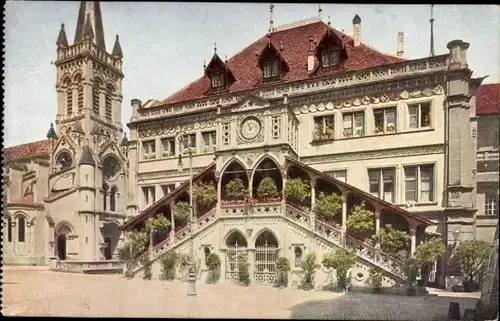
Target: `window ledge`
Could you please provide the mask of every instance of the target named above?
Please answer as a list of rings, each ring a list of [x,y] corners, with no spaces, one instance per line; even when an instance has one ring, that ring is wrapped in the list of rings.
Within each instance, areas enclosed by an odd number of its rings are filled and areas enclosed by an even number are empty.
[[[332,134],[331,136],[327,135],[317,136],[315,134],[315,136],[311,142],[311,144],[315,145],[329,143],[333,142],[335,139]]]
[[[486,214],[476,214],[476,218],[485,219],[498,219],[498,214],[492,214],[494,215]]]
[[[432,128],[426,128],[422,129],[414,129],[405,131],[386,133],[377,133],[361,135],[355,135],[347,137],[344,136],[339,139],[341,140],[358,139],[362,138],[373,137],[383,136],[398,135],[404,134],[419,133],[423,132],[434,131],[434,129]]]
[[[440,203],[436,202],[422,202],[418,203],[413,203],[411,207],[410,205],[410,209],[412,207],[431,206],[436,206]],[[405,208],[407,207],[407,203],[402,203],[404,204],[396,204],[396,206]]]

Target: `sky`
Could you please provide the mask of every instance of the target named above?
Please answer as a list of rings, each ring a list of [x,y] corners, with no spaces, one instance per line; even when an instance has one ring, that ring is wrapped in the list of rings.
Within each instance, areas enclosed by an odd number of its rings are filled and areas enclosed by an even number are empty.
[[[151,98],[161,100],[203,75],[203,63],[212,57],[215,41],[219,56],[232,56],[267,33],[269,26],[269,4],[263,3],[114,2],[101,2],[106,48],[111,52],[116,34],[120,34],[120,41],[124,54],[124,69],[122,119],[125,131],[131,116],[130,100],[137,98],[144,102]],[[4,74],[4,147],[45,139],[49,126],[56,118],[56,93],[55,89],[56,69],[53,63],[56,58],[56,41],[61,23],[65,24],[68,41],[72,44],[75,32],[79,5],[78,1],[9,1],[6,5],[5,25]],[[333,27],[352,35],[352,19],[356,13],[361,17],[361,41],[384,52],[396,54],[397,32],[404,31],[405,43],[405,58],[412,59],[429,56],[430,23],[430,5],[378,5],[322,4],[322,18],[327,23],[329,15]],[[473,77],[489,76],[483,83],[499,83],[500,40],[500,7],[496,5],[434,5],[435,54],[448,53],[446,46],[449,41],[459,39],[470,43],[467,57],[470,69],[474,71]],[[318,16],[318,4],[292,4],[278,3],[274,9],[274,26]]]

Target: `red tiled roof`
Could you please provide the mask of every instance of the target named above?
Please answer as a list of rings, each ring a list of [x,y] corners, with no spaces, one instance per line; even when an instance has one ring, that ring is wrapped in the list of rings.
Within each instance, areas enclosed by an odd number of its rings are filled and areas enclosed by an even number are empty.
[[[500,82],[495,84],[489,84],[481,85],[478,89],[476,95],[476,115],[500,114]]]
[[[33,206],[35,205],[34,200],[34,196],[33,194],[29,194],[20,199],[13,201],[9,202],[10,204],[23,205]]]
[[[27,158],[32,157],[41,157],[50,155],[51,148],[49,140],[42,140],[38,141],[15,146],[6,148],[3,149],[4,162],[8,163],[7,162],[19,159]]]
[[[315,37],[319,43],[327,29],[327,25],[320,21],[305,25],[271,33],[271,41],[276,48],[280,48],[280,42],[283,42],[283,49],[280,53],[290,69],[283,79],[284,82],[293,82],[307,79],[311,77],[307,69],[307,58],[309,50],[309,37]],[[230,88],[230,92],[237,92],[251,90],[259,81],[261,77],[261,72],[258,66],[258,57],[256,51],[260,53],[269,41],[267,34],[228,60],[227,66],[234,74],[237,80]],[[352,38],[339,31],[334,29],[335,34],[340,37],[345,44],[348,56],[347,62],[345,63],[346,71],[360,70],[405,61],[404,59],[382,53],[364,44],[354,47],[354,43]],[[164,100],[150,106],[178,103],[202,98],[212,84],[208,77],[204,76],[193,82]],[[315,58],[317,66],[319,62]]]

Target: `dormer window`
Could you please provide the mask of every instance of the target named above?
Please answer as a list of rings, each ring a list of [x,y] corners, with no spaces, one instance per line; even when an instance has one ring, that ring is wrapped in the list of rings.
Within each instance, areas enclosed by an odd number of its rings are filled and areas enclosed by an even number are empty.
[[[322,67],[327,67],[339,65],[340,55],[339,51],[329,51],[327,50],[322,52]]]
[[[328,26],[326,31],[322,38],[318,43],[315,50],[315,55],[320,63],[315,69],[312,73],[321,74],[326,74],[338,71],[342,69],[347,58],[347,51],[344,43],[342,39],[332,28]]]
[[[221,73],[217,73],[212,76],[212,87],[215,88],[223,87],[224,85],[224,73],[220,72]]]
[[[269,61],[265,61],[263,65],[263,74],[264,78],[268,78],[277,77],[279,74],[279,64],[278,60],[273,60]]]
[[[281,80],[285,73],[289,71],[289,68],[286,62],[278,51],[270,41],[262,51],[259,56],[258,65],[262,72],[262,78],[261,82],[267,83]]]
[[[225,62],[220,59],[216,53],[215,53],[208,65],[205,68],[205,76],[210,79],[211,86],[205,94],[215,94],[229,90],[230,87],[236,80],[233,73],[227,66]]]

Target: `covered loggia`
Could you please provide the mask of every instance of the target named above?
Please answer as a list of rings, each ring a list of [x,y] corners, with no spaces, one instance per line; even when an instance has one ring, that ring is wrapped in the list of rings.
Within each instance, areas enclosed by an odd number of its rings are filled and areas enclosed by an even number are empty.
[[[261,201],[269,201],[281,199],[283,188],[283,177],[279,166],[271,157],[264,157],[255,168],[252,175],[252,197]]]
[[[244,167],[239,161],[235,159],[230,162],[226,167],[222,173],[220,180],[220,186],[219,190],[221,194],[220,198],[223,203],[226,203],[244,201],[248,196],[249,182],[247,172]]]

